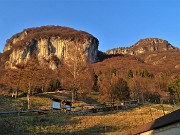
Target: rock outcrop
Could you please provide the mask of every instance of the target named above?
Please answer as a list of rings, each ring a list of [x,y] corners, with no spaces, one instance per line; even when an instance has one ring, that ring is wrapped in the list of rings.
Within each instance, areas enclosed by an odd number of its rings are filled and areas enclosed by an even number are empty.
[[[98,43],[99,45],[98,39],[97,39],[91,35],[83,31],[80,31],[70,28],[58,26],[41,26],[43,27],[32,28],[26,29],[20,33],[17,34],[11,37],[7,42],[4,49],[4,53],[9,51],[9,59],[10,60],[6,61],[6,66],[11,67],[15,64],[15,65],[20,63],[25,62],[31,58],[32,54],[34,54],[38,60],[42,63],[46,62],[47,63],[49,64],[50,68],[54,69],[56,68],[65,62],[70,58],[77,57],[76,54],[78,54],[78,57],[81,57],[81,61],[87,63],[85,62],[89,62],[91,63],[96,62],[98,49]]]
[[[175,49],[175,47],[174,47],[169,43],[168,42],[168,41],[162,39],[156,38],[145,38],[147,39],[142,39],[140,40],[134,45],[128,48],[117,48],[109,50],[105,53],[110,54],[123,54],[136,55],[148,52],[161,51],[163,51]]]

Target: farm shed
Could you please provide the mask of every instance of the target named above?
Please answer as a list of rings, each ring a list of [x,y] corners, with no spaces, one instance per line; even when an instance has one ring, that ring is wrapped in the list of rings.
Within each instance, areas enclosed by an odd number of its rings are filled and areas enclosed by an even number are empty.
[[[131,135],[137,135],[135,134],[146,135],[179,135],[180,133],[180,109],[177,110],[171,113],[161,117],[151,122],[137,127],[131,130]]]
[[[67,111],[71,111],[72,102],[64,100],[59,99],[51,98],[52,102],[52,109],[60,110],[61,109],[65,109]]]
[[[61,109],[62,102],[61,101],[63,100],[59,99],[55,99],[54,98],[50,99],[52,100],[52,109],[58,109],[56,110]]]
[[[62,103],[64,104],[66,112],[67,111],[71,111],[72,102],[68,101],[63,101]]]

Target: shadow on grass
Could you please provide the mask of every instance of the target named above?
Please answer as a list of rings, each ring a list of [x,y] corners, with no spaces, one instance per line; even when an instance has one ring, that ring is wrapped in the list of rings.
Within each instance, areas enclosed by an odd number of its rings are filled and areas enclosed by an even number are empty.
[[[69,91],[66,93],[61,93],[57,92],[51,93],[43,93],[34,95],[34,96],[46,98],[55,98],[63,100],[71,100],[72,98],[71,92]],[[77,101],[80,101],[85,102],[89,104],[93,104],[98,103],[100,102],[97,102],[97,100],[93,98],[92,97],[85,94],[84,94],[80,96],[79,94]]]
[[[17,110],[17,105],[18,99],[13,98],[9,96],[4,96],[0,95],[0,112],[3,111],[8,111]]]
[[[94,125],[94,126],[83,129],[77,131],[71,132],[67,132],[69,131],[62,133],[64,132],[56,132],[56,131],[52,133],[53,132],[48,132],[44,133],[43,134],[44,135],[52,135],[50,134],[57,135],[55,134],[60,135],[58,134],[65,135],[102,135],[102,133],[113,132],[116,130],[114,127],[110,126],[98,125]],[[38,133],[36,134],[41,134],[43,133]]]
[[[15,115],[7,115],[10,117],[4,116],[0,117],[0,134],[5,134],[9,135],[13,134],[35,134],[58,133],[63,134],[67,132],[65,128],[69,125],[73,125],[77,123],[77,121],[73,120],[72,119],[73,115],[71,115],[71,116],[64,113],[52,113],[41,115],[33,113],[34,114],[27,114],[19,116]]]
[[[99,125],[95,125],[93,126],[82,130],[75,132],[69,134],[78,135],[85,135],[89,134],[98,135],[103,134],[101,133],[113,132],[118,129],[114,128],[116,127],[109,126]]]
[[[43,115],[36,114],[20,116],[14,115],[9,115],[9,117],[0,117],[0,129],[1,134],[5,134],[9,135],[14,134],[46,134],[62,134],[66,135],[71,134],[75,135],[92,134],[97,134],[97,135],[101,133],[116,131],[116,128],[114,127],[102,125],[93,125],[92,123],[92,126],[83,126],[85,125],[81,123],[79,118],[77,119],[72,119],[77,116],[75,115],[71,115],[64,113],[60,112],[56,112],[56,113],[43,114]],[[78,127],[78,124],[80,124],[80,127]],[[88,124],[90,123],[85,123]]]

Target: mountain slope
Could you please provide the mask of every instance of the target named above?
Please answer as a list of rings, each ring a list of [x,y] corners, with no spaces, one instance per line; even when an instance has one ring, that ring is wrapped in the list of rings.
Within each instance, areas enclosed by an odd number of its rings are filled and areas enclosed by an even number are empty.
[[[171,45],[168,41],[162,39],[156,38],[144,38],[146,39],[142,39],[137,42],[137,43],[132,46],[128,48],[119,48],[111,49],[106,52],[108,54],[123,54],[136,55],[149,52],[164,51],[176,49],[175,47]]]
[[[161,72],[166,73],[167,73],[170,75],[179,75],[180,71],[180,50],[178,49],[172,49],[174,50],[160,51],[150,52],[137,55],[132,55],[116,56],[106,59],[101,62],[100,62],[93,64],[93,68],[100,71],[105,72],[106,72],[108,75],[112,67],[116,68],[119,73],[122,77],[127,75],[127,71],[130,69],[134,70],[145,69],[146,69],[152,73],[156,74]]]
[[[75,57],[76,50],[77,52],[78,50],[78,54],[81,59],[82,62],[86,62],[87,60],[92,63],[97,61],[96,60],[98,47],[98,40],[90,34],[86,32],[82,31],[79,31],[71,28],[58,26],[41,26],[43,27],[32,28],[26,29],[23,31],[12,36],[7,42],[4,49],[4,53],[7,53],[9,50],[8,61],[5,62],[7,67],[12,67],[17,64],[25,62],[29,59],[31,58],[32,54],[35,54],[36,58],[38,59],[40,63],[44,63],[48,64],[50,68],[55,69],[70,58]]]

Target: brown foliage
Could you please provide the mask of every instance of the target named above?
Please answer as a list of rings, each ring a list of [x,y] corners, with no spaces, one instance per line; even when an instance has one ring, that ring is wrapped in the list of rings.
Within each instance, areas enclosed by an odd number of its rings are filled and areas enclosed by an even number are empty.
[[[13,49],[14,48],[21,48],[28,45],[34,40],[43,39],[43,38],[48,39],[50,39],[52,37],[59,38],[63,40],[68,40],[76,42],[84,43],[86,40],[90,40],[95,39],[98,43],[98,39],[97,39],[88,33],[83,31],[76,30],[72,28],[57,26],[42,26],[40,27],[30,28],[26,29],[23,31],[14,35],[8,40],[7,41],[6,45],[13,45]],[[18,38],[20,37],[23,36],[22,40],[20,40],[14,44],[13,44],[13,40]]]
[[[31,93],[36,93],[35,89],[36,90],[38,88],[44,90],[44,89],[49,83],[51,79],[56,77],[52,77],[51,72],[51,70],[45,66],[41,65],[41,66],[39,65],[37,60],[32,58],[31,60],[26,63],[20,65],[16,65],[16,69],[6,69],[5,75],[1,77],[3,85],[6,86],[6,89],[9,90],[11,89],[11,91],[19,90],[25,93],[27,93],[28,89],[31,89]],[[32,88],[29,88],[30,87]]]
[[[32,91],[38,87],[43,89],[48,86],[49,83],[56,79],[60,80],[63,88],[71,88],[75,86],[78,87],[78,92],[81,94],[88,94],[92,92],[92,88],[93,80],[92,75],[93,69],[96,73],[101,72],[101,77],[98,78],[98,83],[100,87],[100,92],[102,95],[104,101],[112,100],[112,92],[113,86],[117,80],[111,77],[110,72],[113,66],[116,70],[116,75],[118,78],[122,78],[127,81],[131,91],[131,98],[139,98],[144,101],[150,97],[149,95],[156,97],[158,94],[164,99],[168,99],[166,88],[168,83],[170,82],[173,76],[179,75],[180,71],[180,50],[176,49],[167,51],[160,51],[149,52],[142,54],[132,56],[126,55],[106,55],[102,52],[99,51],[99,60],[101,61],[94,64],[88,65],[84,65],[83,60],[85,61],[82,52],[79,52],[79,47],[77,43],[83,43],[90,40],[94,40],[98,41],[96,38],[86,32],[77,30],[70,28],[58,26],[41,26],[43,27],[32,28],[26,29],[20,33],[18,33],[13,36],[7,41],[6,45],[12,46],[14,50],[15,49],[30,45],[33,42],[37,42],[38,40],[43,38],[51,40],[51,38],[58,38],[71,41],[71,42],[75,47],[68,53],[74,55],[66,61],[63,66],[56,70],[52,71],[45,65],[40,65],[37,59],[33,58],[29,61],[20,66],[15,69],[9,69],[5,72],[1,68],[0,80],[4,85],[8,86],[8,89],[19,89],[24,92],[27,92],[27,89],[31,86]],[[154,76],[150,78],[144,78],[141,76],[135,76],[129,79],[127,73],[130,68],[133,72],[146,69]],[[9,50],[0,55],[0,67],[4,66],[5,62],[8,61],[9,56],[12,50]],[[136,49],[143,47],[147,49],[147,45],[149,48],[149,39],[141,40],[131,48]],[[163,50],[163,46],[169,45],[167,41],[164,40],[162,43],[158,43],[161,50]],[[51,57],[58,65],[60,62],[55,55]],[[14,39],[18,39],[17,43],[13,43]],[[159,93],[154,96],[153,93]],[[150,43],[154,44],[154,41]]]

